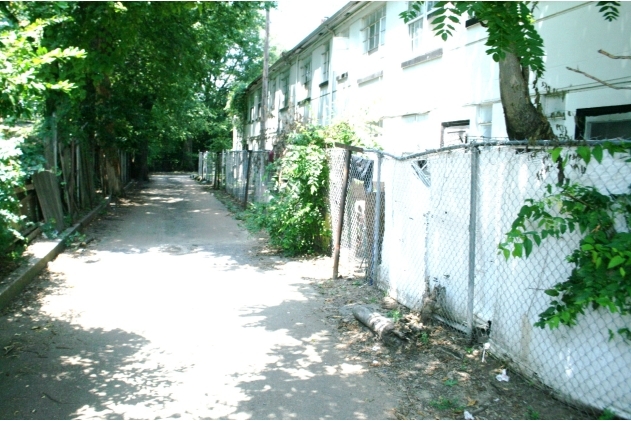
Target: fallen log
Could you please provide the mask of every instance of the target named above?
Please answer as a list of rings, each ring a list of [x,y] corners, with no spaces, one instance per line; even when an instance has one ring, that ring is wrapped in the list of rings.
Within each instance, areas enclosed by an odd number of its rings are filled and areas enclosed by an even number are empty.
[[[367,327],[385,343],[389,345],[400,344],[399,339],[402,339],[400,332],[396,331],[393,321],[389,318],[383,316],[379,313],[372,310],[364,306],[355,306],[353,309],[353,314],[355,318]]]

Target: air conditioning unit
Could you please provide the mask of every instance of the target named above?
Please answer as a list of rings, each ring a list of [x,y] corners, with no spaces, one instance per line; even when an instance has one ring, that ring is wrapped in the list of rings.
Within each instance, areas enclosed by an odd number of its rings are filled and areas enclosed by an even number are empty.
[[[344,80],[348,78],[348,72],[344,72],[336,77],[336,79],[338,82]]]

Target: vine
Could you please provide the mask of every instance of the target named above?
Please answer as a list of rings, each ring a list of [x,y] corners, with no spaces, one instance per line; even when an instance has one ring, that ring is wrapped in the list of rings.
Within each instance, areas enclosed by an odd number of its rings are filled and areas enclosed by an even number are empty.
[[[544,291],[552,299],[548,308],[539,315],[535,327],[555,329],[561,325],[576,326],[579,313],[584,315],[587,308],[597,309],[603,307],[612,313],[631,314],[631,198],[631,185],[626,193],[614,194],[604,194],[594,187],[582,185],[560,176],[557,185],[548,184],[542,200],[526,199],[505,239],[498,247],[505,258],[526,258],[531,254],[534,245],[539,246],[547,237],[560,238],[567,233],[579,233],[581,237],[578,247],[565,258],[573,266],[569,278]],[[624,162],[631,162],[631,142],[605,142],[601,145],[577,147],[574,157],[586,165],[593,159],[601,164],[605,150],[611,155],[626,154]],[[564,148],[558,147],[549,151],[553,162],[557,162],[561,173],[573,155],[560,156]],[[617,334],[631,341],[631,331],[627,326],[615,332],[609,329],[610,340]]]

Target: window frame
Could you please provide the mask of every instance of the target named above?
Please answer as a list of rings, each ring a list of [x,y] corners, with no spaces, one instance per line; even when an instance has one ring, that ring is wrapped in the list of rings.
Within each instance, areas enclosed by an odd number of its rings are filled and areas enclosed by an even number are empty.
[[[386,15],[386,5],[382,5],[381,7],[364,17],[362,31],[364,34],[364,53],[371,54],[378,51],[379,47],[385,45]]]
[[[312,64],[311,56],[302,60],[301,72],[302,72],[300,80],[303,85],[306,91],[306,98],[311,98],[311,87],[313,79]]]
[[[289,90],[290,84],[289,82],[290,78],[289,71],[285,71],[281,76],[280,80],[281,86],[281,90],[283,97],[282,109],[286,109],[289,105],[290,95],[289,96],[290,88]]]
[[[270,110],[274,110],[275,108],[275,102],[277,86],[277,79],[273,78],[270,85],[268,100],[269,98],[268,105],[268,109]]]
[[[324,51],[322,54],[322,83],[327,82],[329,79],[330,71],[329,73],[330,61],[330,51],[329,44],[325,42],[324,47]]]
[[[425,31],[429,30],[430,20],[432,14],[435,10],[436,1],[428,1],[421,4],[422,10],[417,17],[408,23],[408,40],[412,52],[416,52],[420,50]],[[411,10],[413,2],[408,2],[408,10]],[[420,28],[413,29],[414,26],[420,26]]]

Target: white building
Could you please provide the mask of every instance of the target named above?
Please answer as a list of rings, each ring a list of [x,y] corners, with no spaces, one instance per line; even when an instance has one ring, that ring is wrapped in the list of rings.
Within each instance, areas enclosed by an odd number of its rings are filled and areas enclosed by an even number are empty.
[[[469,137],[506,138],[506,132],[499,92],[498,65],[485,53],[488,34],[478,21],[463,19],[452,37],[445,41],[432,34],[431,2],[426,2],[428,10],[406,25],[399,15],[408,8],[408,2],[349,2],[270,67],[266,149],[271,148],[277,135],[292,117],[323,126],[337,120],[347,120],[356,125],[373,125],[380,134],[379,143],[388,151],[397,153],[414,152],[462,141]],[[631,4],[622,1],[618,20],[606,22],[594,2],[540,2],[535,11],[536,27],[544,40],[546,73],[539,83],[543,108],[557,134],[575,138],[615,137],[631,132],[631,60],[613,59],[599,53],[600,48],[613,55],[631,55]],[[233,149],[244,149],[244,140],[255,150],[260,132],[262,78],[258,78],[248,87],[249,107],[246,125],[235,130]],[[578,69],[620,89],[614,89],[578,73],[570,71],[567,67]]]

